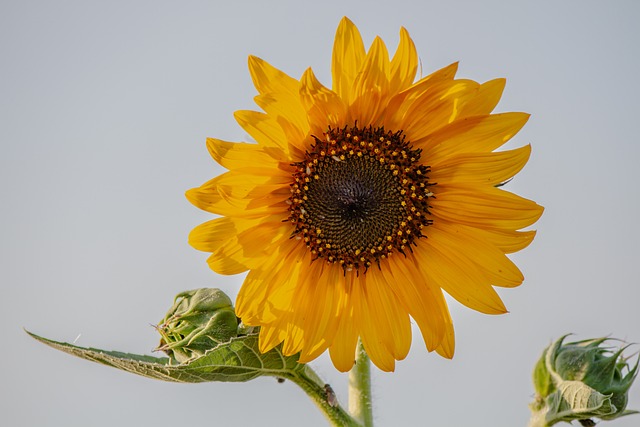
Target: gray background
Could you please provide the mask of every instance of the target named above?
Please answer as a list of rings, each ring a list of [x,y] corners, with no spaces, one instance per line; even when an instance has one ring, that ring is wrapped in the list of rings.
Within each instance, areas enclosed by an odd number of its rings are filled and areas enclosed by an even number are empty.
[[[131,1],[1,1],[0,6],[0,233],[0,267],[2,343],[0,418],[5,426],[55,426],[236,425],[324,426],[322,415],[293,384],[263,378],[248,384],[175,385],[137,377],[55,352],[25,336],[22,327],[51,338],[92,346],[148,354],[158,339],[150,324],[160,320],[175,293],[190,288],[216,285],[235,297],[243,277],[221,277],[208,270],[204,255],[186,244],[189,229],[211,217],[188,204],[182,193],[222,172],[208,156],[204,143],[207,136],[240,141],[246,136],[232,118],[234,109],[253,109],[254,90],[246,67],[247,55],[256,54],[297,78],[310,65],[324,84],[330,85],[330,57],[335,29],[344,14],[360,27],[367,46],[378,33],[394,52],[400,26],[406,26],[417,45],[425,74],[460,59],[460,76],[481,81],[503,76],[509,80],[498,111],[528,111],[534,116],[509,147],[532,143],[533,158],[508,188],[546,206],[534,244],[513,258],[527,276],[523,287],[500,291],[511,314],[492,318],[451,303],[457,338],[457,355],[452,362],[426,352],[416,329],[412,351],[393,374],[374,372],[375,417],[379,426],[525,426],[532,393],[530,372],[542,349],[554,338],[571,331],[580,338],[610,334],[636,342],[640,341],[638,260],[640,235],[638,110],[640,65],[637,1],[485,1],[360,2],[352,1],[295,2]],[[326,354],[312,364],[332,384],[340,399],[346,401],[346,375],[336,372]],[[630,408],[640,409],[640,384],[631,393]],[[620,427],[640,425],[640,415],[613,424]]]

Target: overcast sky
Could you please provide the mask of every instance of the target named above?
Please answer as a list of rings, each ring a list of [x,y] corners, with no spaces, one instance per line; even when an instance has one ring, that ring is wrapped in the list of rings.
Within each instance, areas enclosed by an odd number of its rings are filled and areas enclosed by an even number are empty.
[[[640,1],[393,1],[324,1],[320,2],[280,1],[76,1],[1,1],[0,6],[0,263],[2,348],[0,412],[7,426],[119,426],[230,425],[325,426],[322,415],[295,385],[264,378],[245,384],[176,385],[138,377],[56,352],[28,338],[22,327],[51,338],[101,348],[148,354],[159,338],[150,325],[160,320],[178,291],[200,287],[220,287],[235,299],[243,277],[220,277],[207,268],[205,255],[187,245],[189,229],[211,217],[187,203],[183,192],[223,172],[206,154],[206,136],[239,141],[247,137],[231,116],[237,109],[255,109],[246,56],[254,53],[297,78],[310,65],[320,80],[330,86],[330,58],[335,30],[342,16],[349,16],[360,29],[367,45],[379,34],[394,52],[400,26],[406,26],[416,44],[425,74],[459,60],[459,76],[480,81],[506,76],[508,85],[497,111],[527,111],[533,117],[508,147],[532,144],[532,160],[507,188],[546,206],[535,242],[513,258],[527,277],[520,288],[498,290],[511,313],[493,318],[451,302],[458,347],[453,362],[427,353],[416,328],[411,352],[393,373],[373,372],[376,426],[526,426],[533,390],[529,374],[545,345],[569,331],[581,338],[609,335],[640,343],[639,289],[640,145],[638,138],[640,86]],[[312,363],[346,405],[346,374],[337,373],[326,354]],[[640,414],[611,424],[619,427],[640,425]],[[640,409],[640,384],[631,393],[629,408]]]

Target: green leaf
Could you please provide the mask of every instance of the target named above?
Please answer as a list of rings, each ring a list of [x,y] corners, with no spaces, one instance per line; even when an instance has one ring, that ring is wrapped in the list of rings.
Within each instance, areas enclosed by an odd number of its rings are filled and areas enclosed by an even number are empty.
[[[298,356],[286,356],[277,348],[263,354],[258,350],[258,334],[252,334],[234,338],[209,350],[203,355],[185,363],[171,365],[168,358],[133,354],[90,348],[85,348],[66,343],[50,340],[26,331],[33,338],[53,348],[75,356],[146,377],[173,382],[192,383],[216,381],[225,382],[241,382],[248,381],[260,376],[271,376],[290,379],[304,375],[305,365],[297,363]]]
[[[254,332],[234,338],[207,351],[201,356],[179,364],[171,364],[169,358],[133,354],[90,348],[85,348],[44,338],[30,332],[26,331],[33,338],[53,348],[75,356],[146,377],[172,382],[188,383],[211,382],[245,382],[261,376],[271,376],[290,380],[301,388],[310,397],[334,426],[349,427],[362,427],[352,416],[337,403],[330,387],[324,383],[308,365],[298,363],[298,355],[284,356],[279,347],[265,353],[260,352],[258,346],[258,334]]]
[[[555,390],[555,386],[553,382],[546,363],[548,349],[545,349],[542,354],[542,355],[534,367],[533,378],[534,387],[538,396],[548,396]]]

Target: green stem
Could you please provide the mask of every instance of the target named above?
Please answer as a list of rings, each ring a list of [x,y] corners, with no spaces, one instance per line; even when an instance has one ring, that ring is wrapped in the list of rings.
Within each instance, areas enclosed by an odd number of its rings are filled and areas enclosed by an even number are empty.
[[[332,426],[339,427],[362,427],[360,423],[355,420],[337,401],[329,385],[324,383],[316,373],[307,364],[303,370],[299,371],[294,375],[286,377],[299,386],[314,402],[330,422]]]
[[[371,387],[371,373],[370,360],[361,342],[359,340],[356,352],[356,362],[349,374],[349,411],[353,417],[365,427],[373,427],[373,422]]]

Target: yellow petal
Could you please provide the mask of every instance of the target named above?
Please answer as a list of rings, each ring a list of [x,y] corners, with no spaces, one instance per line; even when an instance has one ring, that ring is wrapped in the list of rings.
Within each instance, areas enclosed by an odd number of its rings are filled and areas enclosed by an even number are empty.
[[[284,203],[290,195],[289,186],[292,177],[287,172],[277,169],[251,167],[238,169],[225,173],[209,181],[198,188],[190,189],[186,194],[188,200],[201,209],[221,215],[245,217],[250,217],[261,214],[275,214],[279,212],[285,215],[286,209]]]
[[[429,159],[435,163],[458,153],[481,152],[490,152],[501,146],[514,136],[527,122],[529,115],[525,113],[503,113],[485,116],[478,116],[461,119],[449,124],[435,132],[418,140],[413,140],[414,146],[423,149],[422,158]]]
[[[379,37],[376,36],[362,66],[362,70],[357,76],[352,89],[352,96],[349,98],[353,100],[350,110],[352,121],[356,121],[361,128],[377,124],[378,117],[383,114],[387,99],[389,95],[389,70],[390,64],[388,52],[384,43]]]
[[[325,265],[321,273],[314,279],[318,282],[313,286],[313,292],[309,297],[313,303],[309,305],[307,314],[304,320],[303,328],[306,332],[305,346],[300,355],[299,362],[306,363],[316,358],[331,344],[337,331],[346,296],[341,281],[343,272],[341,267],[334,265]]]
[[[273,256],[273,246],[280,246],[282,241],[288,239],[290,231],[289,227],[281,221],[276,220],[271,222],[264,222],[244,230],[237,235],[229,239],[208,258],[207,262],[211,269],[220,274],[228,275],[241,273],[245,271],[249,268],[255,268],[265,262],[265,259]]]
[[[430,280],[462,304],[477,311],[487,314],[501,314],[506,312],[504,305],[496,292],[491,286],[482,272],[478,270],[475,264],[465,256],[457,252],[458,246],[451,247],[446,240],[441,238],[441,234],[432,232],[427,239],[421,240],[419,245],[414,248],[414,253],[423,273]]]
[[[379,335],[387,350],[396,360],[401,360],[405,358],[409,351],[412,339],[410,322],[407,312],[399,300],[395,293],[391,291],[392,284],[386,282],[381,272],[371,269],[367,274],[367,287],[364,289],[367,300],[367,306],[369,310],[369,315],[375,328],[380,332]]]
[[[341,314],[340,322],[333,341],[329,349],[331,359],[334,365],[339,371],[344,372],[351,370],[355,362],[355,354],[358,337],[360,318],[356,316],[354,305],[354,298],[352,292],[355,285],[355,275],[351,272],[346,274],[345,279],[345,299],[344,308]]]
[[[354,317],[360,320],[360,336],[364,347],[373,364],[385,372],[392,372],[395,368],[395,360],[384,343],[385,337],[389,333],[383,322],[376,317],[380,313],[373,313],[375,307],[370,306],[372,298],[367,296],[368,291],[368,275],[364,275],[359,277],[357,282],[353,288],[352,294],[354,310]]]
[[[252,219],[248,220],[239,218],[221,217],[204,223],[199,225],[192,230],[189,235],[188,242],[196,249],[208,252],[215,252],[227,241],[234,238],[240,233],[258,224],[258,221]]]
[[[247,325],[272,325],[279,319],[282,314],[290,311],[291,301],[296,286],[299,269],[308,265],[308,257],[305,258],[300,242],[288,238],[282,240],[281,245],[274,247],[271,258],[249,272],[238,294],[236,301],[236,313]]]
[[[283,215],[275,215],[262,219],[259,223],[240,232],[237,236],[238,243],[242,248],[244,257],[251,259],[256,259],[268,257],[272,259],[274,250],[281,245],[284,240],[290,240],[291,228],[288,222],[283,222]]]
[[[436,351],[440,356],[450,359],[452,359],[454,355],[455,351],[455,337],[453,324],[447,307],[445,315],[445,333],[442,341]]]
[[[343,17],[337,29],[333,48],[332,63],[332,71],[333,91],[337,93],[348,105],[351,101],[350,96],[353,84],[364,60],[365,56],[365,48],[360,34],[356,26],[348,18]]]
[[[444,333],[444,319],[443,314],[446,309],[446,304],[440,288],[436,285],[425,280],[425,276],[419,271],[419,266],[413,254],[409,253],[406,258],[393,256],[381,263],[381,271],[387,283],[392,283],[394,292],[405,309],[417,323],[421,331],[426,346],[429,351],[436,349],[443,339]]]
[[[302,351],[311,331],[312,330],[304,330],[305,318],[309,313],[313,305],[322,303],[312,299],[313,294],[313,290],[317,285],[315,278],[319,277],[321,273],[322,264],[317,262],[301,270],[296,280],[297,284],[294,290],[294,294],[291,303],[291,311],[286,315],[281,315],[278,323],[282,323],[286,322],[287,335],[283,345],[283,354],[288,355],[292,355]]]
[[[460,106],[471,97],[478,86],[476,82],[469,80],[455,80],[436,83],[413,100],[406,110],[404,117],[397,119],[401,121],[400,127],[411,141],[419,140],[452,122],[458,117]]]
[[[464,256],[476,264],[477,268],[482,271],[493,286],[510,287],[520,286],[524,278],[521,272],[509,258],[500,250],[482,238],[484,236],[480,233],[476,233],[474,228],[450,223],[443,221],[437,221],[432,225],[427,232],[429,238],[433,238],[434,233],[438,233],[438,239],[440,242],[445,241],[447,246],[451,248],[456,248],[460,256]]]
[[[309,117],[309,122],[312,126],[311,132],[322,132],[326,131],[328,126],[335,128],[339,128],[345,125],[347,110],[346,106],[340,97],[334,92],[324,86],[318,81],[310,68],[306,70],[301,79],[300,97]],[[320,137],[320,134],[315,136]]]
[[[275,168],[278,166],[278,160],[286,161],[287,160],[282,149],[274,147],[266,147],[256,144],[228,142],[212,138],[207,138],[207,147],[211,155],[219,164],[228,169],[234,169],[254,166],[260,164]]]
[[[430,180],[439,184],[460,184],[469,183],[495,185],[504,182],[518,173],[528,161],[531,151],[530,144],[520,148],[508,151],[484,153],[463,153],[451,156],[445,159],[441,158],[439,163],[430,163],[431,169],[429,176]]]
[[[286,336],[283,344],[282,351],[285,356],[291,356],[302,352],[305,347],[307,335],[303,329],[300,322],[304,316],[304,312],[302,311],[306,306],[297,306],[295,312],[293,313],[295,317],[287,323]],[[322,349],[326,350],[327,346],[325,341],[321,341]]]
[[[218,189],[231,197],[238,198],[258,198],[271,193],[279,189],[287,189],[292,180],[290,173],[276,168],[260,167],[254,163],[254,166],[237,169],[230,171],[219,176],[216,183]]]
[[[544,209],[532,201],[495,187],[471,187],[467,185],[466,187],[441,189],[437,189],[436,197],[431,200],[432,208],[431,212],[436,218],[442,218],[453,223],[459,223],[473,227],[503,230],[516,230],[524,228],[534,223],[541,215]]]
[[[239,110],[234,113],[234,117],[240,126],[254,139],[262,146],[279,148],[283,150],[287,156],[291,156],[286,135],[275,119],[266,114],[253,111],[243,110]]]
[[[278,194],[278,191],[266,194],[259,198],[253,199],[235,199],[218,190],[215,179],[204,184],[200,187],[191,189],[186,192],[186,197],[192,204],[201,209],[215,214],[228,216],[250,218],[257,218],[270,215],[281,214],[287,210],[284,202],[287,198],[286,194]]]
[[[418,57],[415,46],[406,29],[403,26],[400,31],[400,39],[398,47],[391,62],[390,72],[391,76],[390,81],[390,91],[393,95],[411,86],[415,78],[418,64]]]
[[[502,95],[507,80],[503,78],[499,78],[481,84],[476,90],[474,96],[462,105],[459,115],[459,117],[464,117],[490,114],[498,103]]]
[[[335,368],[342,372],[347,372],[352,369],[355,363],[355,353],[358,337],[355,329],[356,325],[354,316],[351,314],[342,318],[333,343],[329,348],[330,356]]]
[[[249,69],[254,85],[260,94],[277,93],[284,93],[293,98],[297,95],[299,85],[298,81],[272,66],[264,60],[254,56],[249,56]]]
[[[485,240],[507,254],[519,251],[527,247],[532,241],[536,234],[536,231],[532,230],[528,231],[520,231],[479,228],[473,228],[473,232],[478,235],[481,239]],[[463,227],[467,227],[460,224],[459,225]]]
[[[458,63],[456,62],[433,73],[423,78],[398,94],[392,96],[385,111],[385,127],[392,129],[402,129],[402,121],[408,109],[413,103],[415,99],[419,97],[437,83],[449,81],[453,80],[457,71]]]
[[[278,124],[282,129],[287,138],[288,143],[304,151],[305,147],[304,143],[310,128],[305,110],[300,101],[299,96],[293,98],[287,94],[279,92],[273,92],[271,93],[258,95],[254,99],[257,105],[265,111],[269,116],[273,117]]]
[[[242,273],[250,269],[251,267],[248,263],[249,260],[243,256],[241,247],[227,243],[227,245],[223,246],[220,250],[214,253],[207,259],[207,263],[212,270],[219,274],[226,275],[233,275]]]
[[[265,325],[261,327],[259,335],[259,348],[260,352],[265,353],[271,350],[281,343],[286,337],[286,330],[284,330],[279,327],[269,325]]]
[[[288,191],[288,187],[292,180],[291,175],[276,168],[245,167],[227,172],[209,181],[199,188],[204,191],[211,189],[215,189],[229,197],[237,199],[253,199],[263,197],[284,188]],[[286,194],[286,190],[282,194]]]
[[[428,88],[429,86],[442,81],[449,80],[453,80],[457,72],[459,64],[458,62],[454,62],[426,76],[421,78],[410,86],[407,90],[402,92],[403,93],[409,94],[409,96],[416,96]]]

